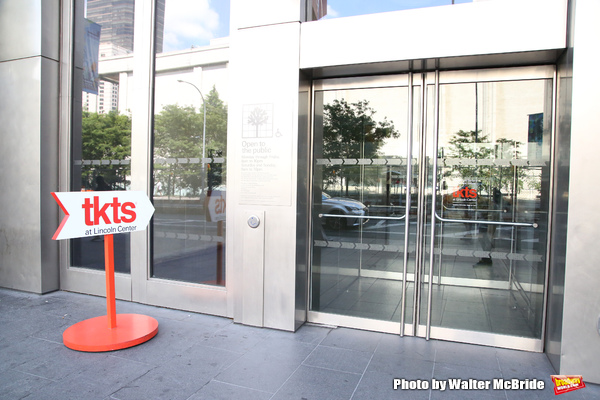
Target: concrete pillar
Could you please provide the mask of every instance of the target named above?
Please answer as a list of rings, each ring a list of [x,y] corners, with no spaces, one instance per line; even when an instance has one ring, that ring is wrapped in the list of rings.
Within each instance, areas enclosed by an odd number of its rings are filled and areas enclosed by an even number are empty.
[[[0,81],[2,85],[2,95],[0,99],[0,119],[2,126],[0,133],[0,186],[3,190],[0,199],[0,286],[38,293],[53,291],[59,289],[59,273],[58,244],[51,239],[59,221],[58,208],[50,193],[58,189],[59,62],[60,18],[60,0],[5,0],[0,3]]]

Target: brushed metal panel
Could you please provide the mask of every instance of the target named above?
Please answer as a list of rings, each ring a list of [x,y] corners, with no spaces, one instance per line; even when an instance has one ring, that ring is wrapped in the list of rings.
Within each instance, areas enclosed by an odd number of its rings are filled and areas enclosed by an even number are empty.
[[[59,138],[59,62],[41,57],[41,108],[40,112],[41,118],[39,130],[41,139],[40,144],[40,208],[41,274],[41,292],[43,293],[59,289],[59,256],[58,249],[59,243],[51,238],[58,226],[59,216],[58,208],[50,193],[58,190],[59,166],[58,148]]]
[[[60,18],[61,4],[60,0],[43,0],[41,12],[42,14],[42,27],[40,41],[41,39],[41,55],[47,58],[58,61],[59,60],[60,28]]]
[[[306,321],[307,317],[309,274],[308,276],[310,255],[309,256],[310,242],[310,190],[308,182],[308,178],[311,174],[310,100],[310,81],[306,75],[300,74],[300,81],[298,107],[298,171],[299,175],[297,193],[296,242],[296,274],[295,279],[296,283],[295,296],[295,325],[296,329]]]
[[[150,279],[146,285],[148,291],[153,294],[147,298],[145,303],[158,306],[222,316],[226,316],[226,301],[227,291],[222,287],[192,284],[155,279]]]
[[[243,257],[240,261],[242,265],[242,293],[237,294],[242,296],[242,316],[241,321],[243,324],[263,327],[264,289],[264,272],[265,250],[265,229],[266,224],[264,211],[258,210],[244,210],[241,223],[243,232],[242,241],[242,253]],[[250,227],[245,221],[252,217],[258,217],[260,224],[255,228]]]
[[[597,363],[600,358],[600,338],[597,327],[600,310],[600,274],[598,274],[598,260],[600,260],[600,248],[598,244],[598,221],[600,221],[600,208],[597,203],[600,195],[600,189],[592,177],[597,168],[597,150],[600,145],[600,138],[597,134],[597,115],[600,104],[597,95],[600,91],[600,76],[597,71],[598,59],[597,39],[600,35],[600,26],[596,18],[600,13],[600,2],[593,0],[577,0],[575,7],[571,124],[571,131],[568,220],[564,298],[564,315],[562,327],[562,357],[559,372],[576,371],[586,377],[586,381],[600,384],[600,370]]]
[[[264,326],[291,331],[295,329],[296,283],[296,223],[298,135],[298,96],[299,84],[298,47],[300,31],[300,23],[289,23],[235,31],[231,38],[230,83],[230,88],[235,88],[235,96],[230,96],[228,123],[228,164],[227,168],[228,190],[227,236],[228,243],[239,243],[244,240],[246,215],[244,210],[264,211],[269,220],[265,226],[264,287],[264,309],[254,318],[259,319],[264,315]],[[228,250],[228,265],[236,269],[227,275],[235,297],[234,315],[236,322],[248,318],[246,298],[253,296],[244,292],[255,289],[246,285],[244,266],[240,272],[239,267],[246,256],[239,246],[229,245]],[[267,137],[250,137],[254,134],[248,129],[247,114],[257,105],[265,105],[263,109],[268,109],[272,125]],[[251,145],[271,149],[269,158],[262,164],[251,150],[247,152]]]
[[[409,10],[309,22],[302,25],[301,49],[301,68],[312,68],[420,59],[429,59],[490,54],[499,54],[565,48],[566,28],[566,0],[551,0],[543,2],[506,0]],[[397,38],[398,45],[390,46],[390,38]]]
[[[40,118],[41,100],[40,96],[41,84],[41,57],[24,59],[0,63],[0,80],[3,84],[0,99],[0,119],[2,126],[0,133],[0,171],[0,186],[6,190],[0,198],[0,266],[0,286],[39,293],[41,289],[40,240],[40,207],[41,203],[40,182]]]
[[[0,3],[0,61],[22,58],[41,55],[55,60],[59,59],[60,23],[60,0],[5,0]]]
[[[150,149],[153,116],[154,64],[154,17],[155,1],[145,1],[135,0],[134,48],[133,65],[134,72],[132,81],[133,89],[131,98],[132,124],[131,149],[131,189],[143,191],[150,196],[150,166],[152,161]],[[178,291],[176,287],[167,285],[160,290],[150,290],[149,273],[150,262],[149,239],[149,234],[148,230],[144,232],[132,232],[130,246],[131,256],[131,272],[132,282],[131,291],[133,300],[142,303],[153,303],[152,296],[162,296],[157,292],[168,290]]]
[[[42,0],[5,0],[0,3],[0,61],[22,58],[41,55],[42,19]]]
[[[546,327],[545,352],[556,371],[560,371],[565,274],[566,246],[567,238],[569,191],[570,144],[571,134],[572,71],[573,63],[573,48],[569,47],[557,64],[558,93],[557,98],[557,122],[554,166],[555,170],[554,183],[554,207],[552,215],[553,227],[549,244],[551,248],[549,262],[548,305]]]

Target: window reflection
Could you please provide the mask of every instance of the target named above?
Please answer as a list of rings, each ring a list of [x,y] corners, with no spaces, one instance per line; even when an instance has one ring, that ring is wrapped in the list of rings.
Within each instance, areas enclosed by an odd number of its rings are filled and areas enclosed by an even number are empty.
[[[438,326],[537,338],[541,336],[549,191],[549,161],[552,81],[534,80],[450,84],[440,85],[440,113],[438,151],[439,206],[437,214],[446,221],[436,223],[436,253],[433,278],[437,285],[433,287],[432,326]]]
[[[100,65],[104,60],[131,54],[133,50],[134,0],[109,1],[105,0],[88,0],[83,3],[83,10],[76,7],[75,33],[77,37],[75,51],[74,89],[72,139],[71,191],[84,191],[127,190],[131,183],[130,173],[131,155],[131,117],[129,113],[118,106],[121,95],[119,75],[104,75],[100,73]],[[102,236],[75,239],[71,241],[71,262],[72,266],[104,270],[104,245]],[[129,234],[121,234],[114,237],[115,255],[115,272],[130,273],[129,252]]]
[[[327,0],[326,4],[327,10],[327,15],[323,18],[327,19],[362,15],[369,14],[420,8],[443,6],[457,4],[470,3],[474,0],[385,0],[373,1],[369,2],[357,0]]]
[[[221,35],[228,35],[229,1],[216,2],[181,0],[166,0],[165,5],[164,52],[171,52],[172,60],[182,59],[180,67],[171,65],[168,70],[157,69],[155,73],[153,152],[153,202],[156,209],[152,224],[153,261],[151,275],[156,278],[215,285],[225,285],[226,146],[227,130],[227,106],[225,101],[227,86],[227,62],[217,63],[202,56],[212,51],[219,52],[220,45],[213,40]],[[195,56],[196,65],[190,65],[188,54]],[[156,53],[157,60],[165,55]]]

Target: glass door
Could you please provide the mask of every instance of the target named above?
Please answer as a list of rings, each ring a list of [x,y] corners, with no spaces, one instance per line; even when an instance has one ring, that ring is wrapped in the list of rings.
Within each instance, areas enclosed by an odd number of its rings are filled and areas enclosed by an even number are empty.
[[[150,166],[148,187],[155,211],[149,227],[148,260],[137,266],[134,284],[134,300],[157,305],[223,316],[229,316],[226,265],[226,242],[227,98],[227,63],[210,54],[208,46],[201,51],[190,51],[190,45],[209,45],[209,41],[195,36],[183,38],[175,25],[174,13],[187,12],[191,22],[198,15],[197,2],[191,0],[179,1],[166,0],[156,2],[152,69],[148,78],[152,81],[152,115],[147,115],[152,122],[146,128],[151,134],[143,149],[150,149],[145,167]],[[215,17],[228,19],[228,11],[220,10],[220,14],[215,11]],[[192,63],[188,57],[195,57]]]
[[[418,141],[413,140],[414,133],[420,129],[420,85],[411,85],[411,74],[392,77],[378,77],[366,79],[341,79],[315,82],[314,111],[313,234],[311,305],[311,318],[317,321],[399,333],[404,323],[412,324],[412,304],[415,266],[416,208],[413,201],[418,170]]]
[[[434,111],[430,119],[433,125],[427,134],[427,197],[426,205],[427,246],[422,268],[419,335],[433,337],[541,351],[544,316],[548,223],[553,91],[553,68],[518,68],[503,70],[440,73],[436,84],[434,74],[430,74],[428,107]]]
[[[536,67],[495,70],[465,71],[319,81],[314,83],[313,179],[311,299],[309,317],[310,321],[388,332],[541,351],[544,316],[552,124],[553,68]]]

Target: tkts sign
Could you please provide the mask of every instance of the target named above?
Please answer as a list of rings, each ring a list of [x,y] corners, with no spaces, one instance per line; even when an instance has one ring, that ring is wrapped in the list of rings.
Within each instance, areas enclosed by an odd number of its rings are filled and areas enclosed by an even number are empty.
[[[463,204],[472,204],[477,202],[478,194],[477,190],[468,186],[469,185],[465,184],[452,193],[453,199],[453,203],[458,204],[462,203]]]
[[[144,230],[154,212],[154,207],[144,192],[130,191],[103,191],[101,192],[57,192],[51,193],[63,211],[66,215],[53,237],[54,240],[122,233]]]

